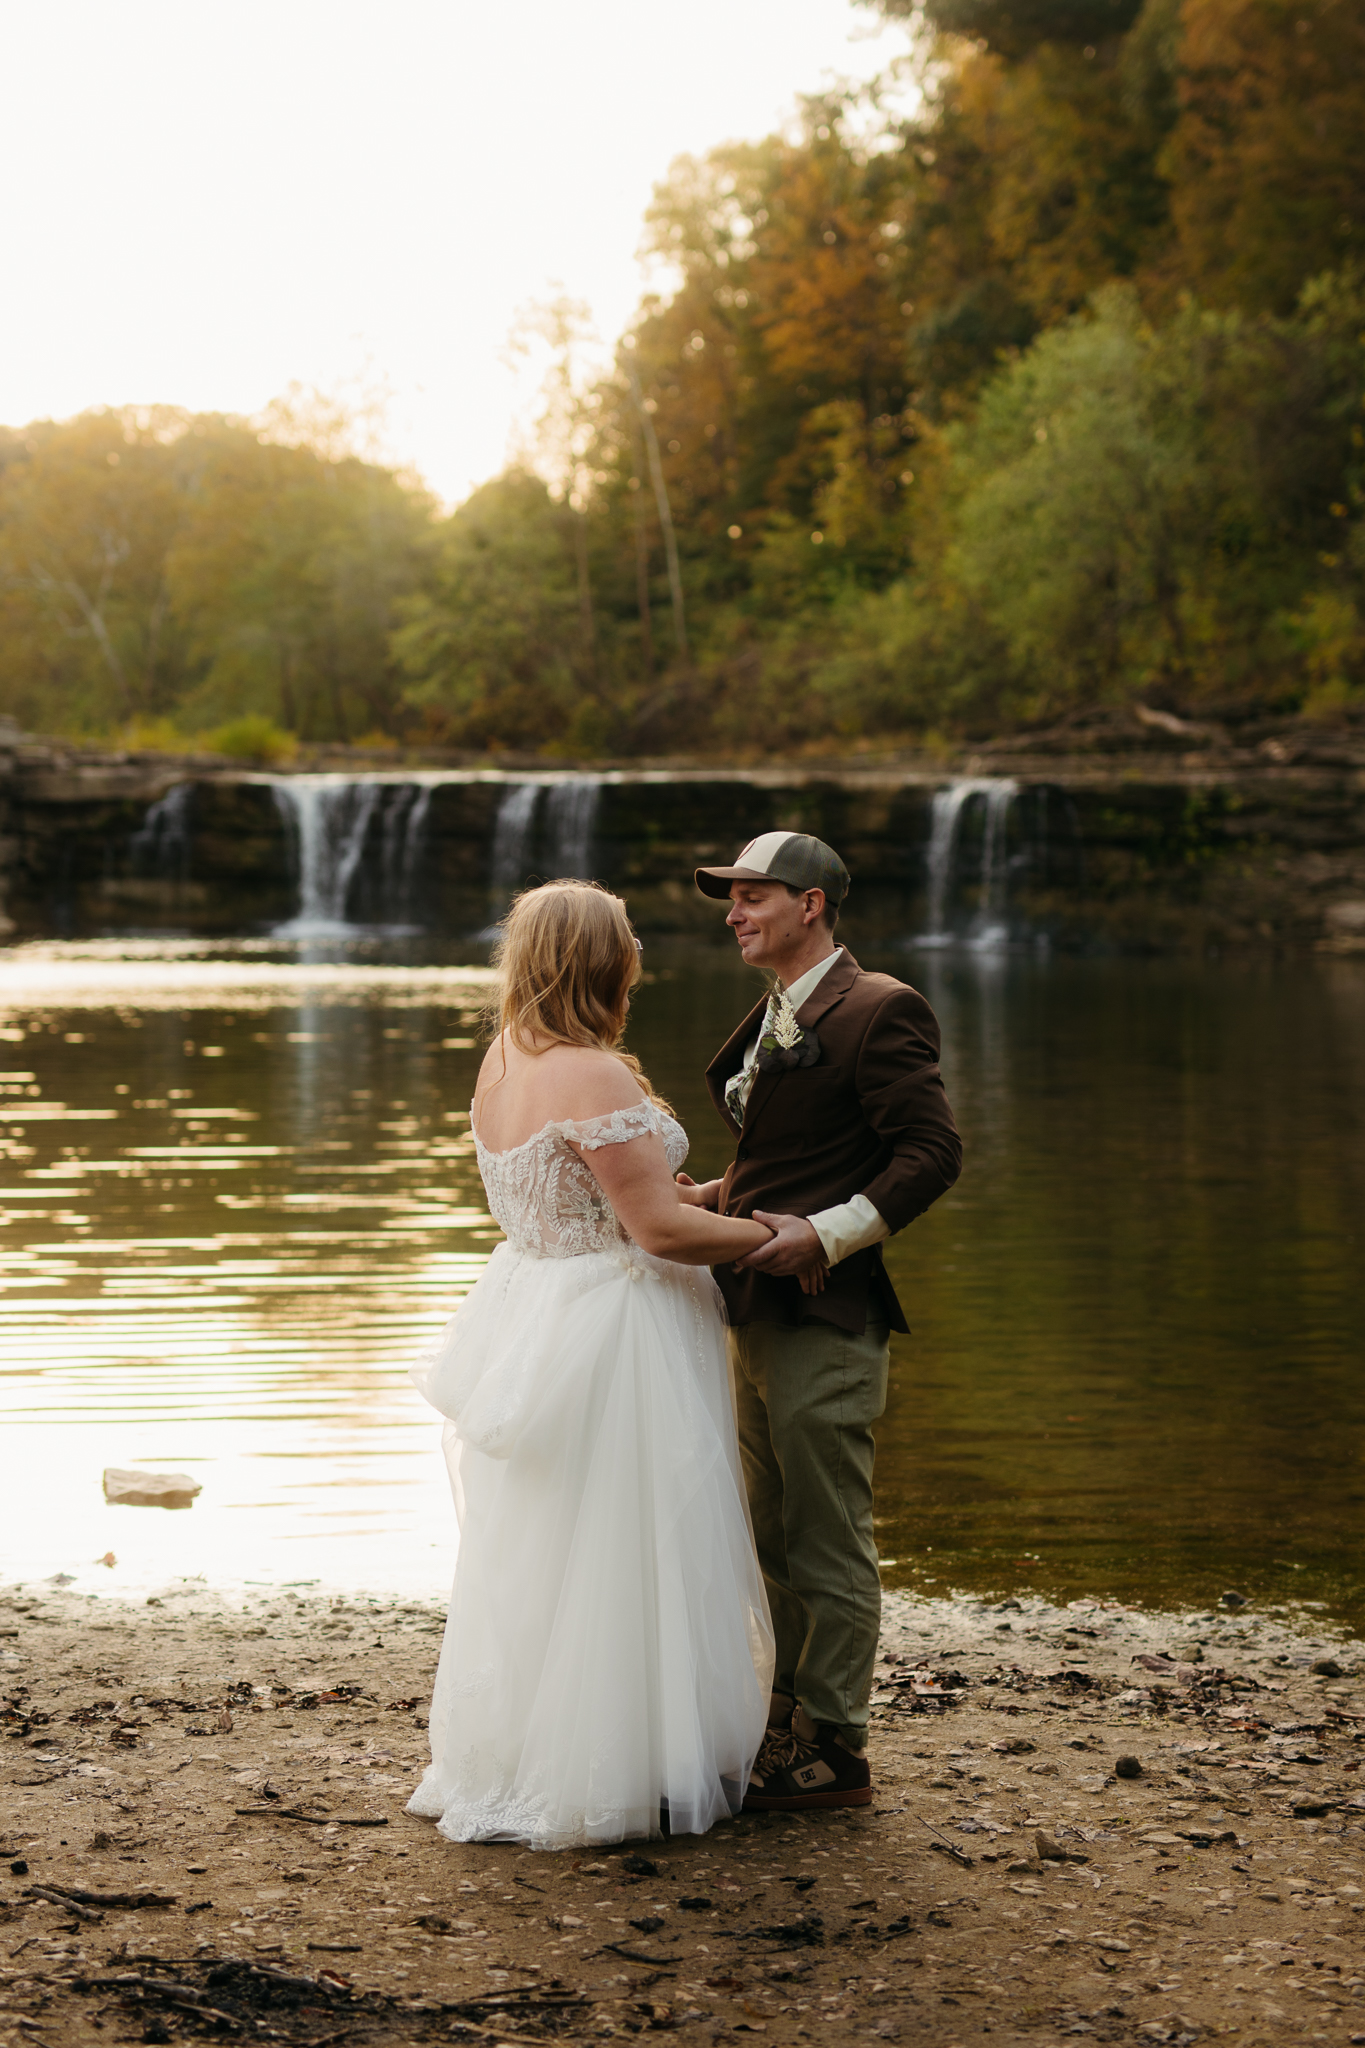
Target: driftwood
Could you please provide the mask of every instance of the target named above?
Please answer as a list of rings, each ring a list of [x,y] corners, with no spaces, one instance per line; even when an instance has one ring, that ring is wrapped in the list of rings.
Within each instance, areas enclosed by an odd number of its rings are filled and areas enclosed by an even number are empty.
[[[87,1922],[98,1923],[103,1919],[101,1914],[78,1903],[60,1891],[44,1886],[32,1886],[27,1888],[26,1895],[44,1900],[62,1907],[78,1919]]]
[[[265,1816],[323,1826],[332,1825],[356,1827],[380,1827],[389,1825],[387,1816],[346,1816],[308,1813],[296,1808],[285,1808],[269,1805],[258,1805],[233,1810],[239,1816]]]
[[[34,1886],[32,1890],[42,1895],[91,1907],[133,1909],[167,1908],[178,1904],[178,1895],[168,1895],[150,1891],[120,1892],[104,1893],[76,1887]]]

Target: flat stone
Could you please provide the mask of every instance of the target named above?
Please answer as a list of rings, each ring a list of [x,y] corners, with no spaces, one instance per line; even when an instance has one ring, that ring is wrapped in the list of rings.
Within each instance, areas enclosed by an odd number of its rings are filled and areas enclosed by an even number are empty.
[[[202,1489],[202,1483],[185,1473],[160,1473],[130,1469],[106,1468],[102,1477],[105,1500],[112,1504],[135,1505],[174,1509],[189,1508]]]

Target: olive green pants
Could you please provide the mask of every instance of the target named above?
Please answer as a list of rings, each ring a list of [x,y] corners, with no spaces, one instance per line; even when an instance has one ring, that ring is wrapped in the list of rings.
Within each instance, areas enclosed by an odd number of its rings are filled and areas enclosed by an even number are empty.
[[[795,1698],[813,1720],[834,1726],[851,1749],[864,1747],[880,1619],[880,1582],[872,1515],[873,1424],[886,1406],[889,1351],[887,1327],[871,1321],[861,1337],[815,1321],[795,1328],[755,1322],[728,1331],[740,1448],[758,1555],[777,1637],[773,1690]]]

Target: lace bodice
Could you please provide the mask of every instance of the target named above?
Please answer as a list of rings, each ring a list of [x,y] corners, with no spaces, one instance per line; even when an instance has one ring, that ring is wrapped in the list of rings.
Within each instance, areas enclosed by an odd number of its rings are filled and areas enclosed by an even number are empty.
[[[521,1145],[502,1152],[489,1151],[474,1132],[478,1162],[491,1211],[513,1248],[546,1257],[567,1258],[594,1252],[617,1250],[631,1242],[617,1219],[597,1179],[575,1145],[589,1152],[657,1131],[663,1141],[671,1172],[677,1173],[687,1156],[687,1136],[676,1120],[647,1100],[627,1108],[584,1121],[553,1121]]]

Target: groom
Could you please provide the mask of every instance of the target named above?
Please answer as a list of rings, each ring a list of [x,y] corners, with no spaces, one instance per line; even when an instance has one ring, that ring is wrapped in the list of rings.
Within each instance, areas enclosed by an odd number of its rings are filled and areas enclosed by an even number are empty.
[[[775,977],[774,992],[751,1011],[711,1063],[705,1078],[716,1107],[738,1140],[732,1167],[701,1196],[724,1214],[754,1216],[775,1228],[772,1242],[716,1274],[727,1308],[740,1444],[755,1534],[777,1636],[770,1720],[745,1802],[746,1810],[866,1805],[873,1795],[864,1749],[880,1615],[880,1583],[872,1514],[873,1424],[885,1408],[890,1330],[908,1330],[882,1261],[881,1242],[923,1213],[959,1176],[962,1148],[939,1073],[939,1025],[924,998],[891,976],[864,972],[833,935],[850,877],[840,857],[819,838],[777,831],[753,839],[730,866],[697,869],[695,882],[706,895],[732,902],[728,918],[745,962]]]

